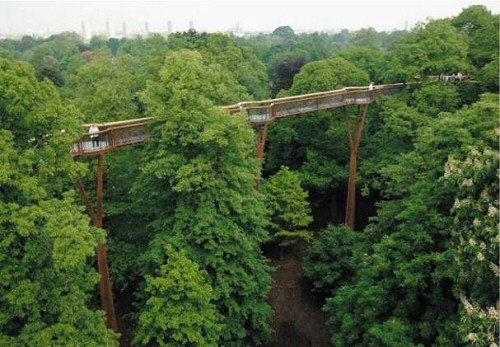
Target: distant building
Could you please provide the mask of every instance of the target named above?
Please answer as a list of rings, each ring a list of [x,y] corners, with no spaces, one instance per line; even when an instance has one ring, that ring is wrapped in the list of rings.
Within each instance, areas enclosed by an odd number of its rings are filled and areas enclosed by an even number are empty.
[[[122,34],[124,38],[128,38],[130,35],[130,34],[127,23],[125,22],[123,22],[122,29],[123,33]]]
[[[173,25],[172,21],[168,21],[167,26],[167,35],[169,35],[173,33]]]
[[[106,34],[108,38],[112,38],[116,36],[115,35],[113,24],[108,21],[106,23]]]
[[[190,30],[194,30],[194,23],[195,22],[191,21],[189,23],[189,28]]]
[[[149,22],[146,21],[145,24],[145,36],[149,36],[150,32],[150,29]]]
[[[90,42],[91,38],[91,32],[86,22],[82,21],[81,26],[82,24],[82,30],[81,37],[83,42],[88,43]]]

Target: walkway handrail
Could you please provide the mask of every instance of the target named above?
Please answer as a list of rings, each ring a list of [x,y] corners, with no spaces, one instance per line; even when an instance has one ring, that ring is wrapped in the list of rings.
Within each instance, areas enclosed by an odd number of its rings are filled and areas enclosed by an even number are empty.
[[[139,118],[127,120],[118,121],[101,123],[94,123],[82,124],[81,126],[85,127],[89,127],[92,125],[96,125],[99,127],[109,128],[112,127],[116,127],[124,125],[134,125],[132,124],[147,122],[155,118],[153,117],[146,117],[142,118]]]

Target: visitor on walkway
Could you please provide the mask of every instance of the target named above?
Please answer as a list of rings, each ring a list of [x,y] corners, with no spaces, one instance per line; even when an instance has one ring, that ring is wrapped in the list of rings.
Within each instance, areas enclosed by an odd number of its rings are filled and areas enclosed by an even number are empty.
[[[372,101],[374,98],[374,82],[371,82],[368,87],[370,98]]]
[[[89,132],[92,143],[92,145],[95,149],[95,147],[99,147],[99,137],[98,132],[99,134],[99,129],[96,124],[92,124],[89,129]]]

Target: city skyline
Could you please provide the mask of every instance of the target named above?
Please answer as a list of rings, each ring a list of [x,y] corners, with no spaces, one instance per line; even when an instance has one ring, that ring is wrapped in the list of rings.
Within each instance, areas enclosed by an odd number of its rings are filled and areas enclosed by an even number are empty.
[[[187,30],[191,28],[201,31],[216,32],[235,31],[236,28],[246,32],[269,32],[280,26],[288,25],[297,31],[322,31],[346,29],[353,30],[372,27],[379,31],[410,29],[417,23],[429,18],[442,18],[458,15],[462,9],[474,4],[484,5],[496,15],[500,10],[500,3],[491,1],[400,1],[315,1],[311,2],[297,1],[252,1],[204,1],[168,1],[158,2],[145,1],[123,2],[117,1],[95,2],[69,1],[11,2],[0,2],[0,35],[51,34],[66,31],[74,31],[82,36],[84,22],[91,34],[106,34],[124,32],[124,25],[130,34],[153,32],[163,33]]]

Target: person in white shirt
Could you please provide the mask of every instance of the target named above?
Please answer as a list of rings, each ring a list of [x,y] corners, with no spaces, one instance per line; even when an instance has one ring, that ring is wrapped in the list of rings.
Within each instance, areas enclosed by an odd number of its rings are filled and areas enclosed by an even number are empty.
[[[370,98],[371,99],[373,100],[374,98],[374,91],[373,93],[374,87],[374,82],[371,82],[368,87]]]
[[[93,147],[99,147],[99,134],[98,136],[99,129],[96,124],[92,124],[89,129],[90,138],[91,138]]]

